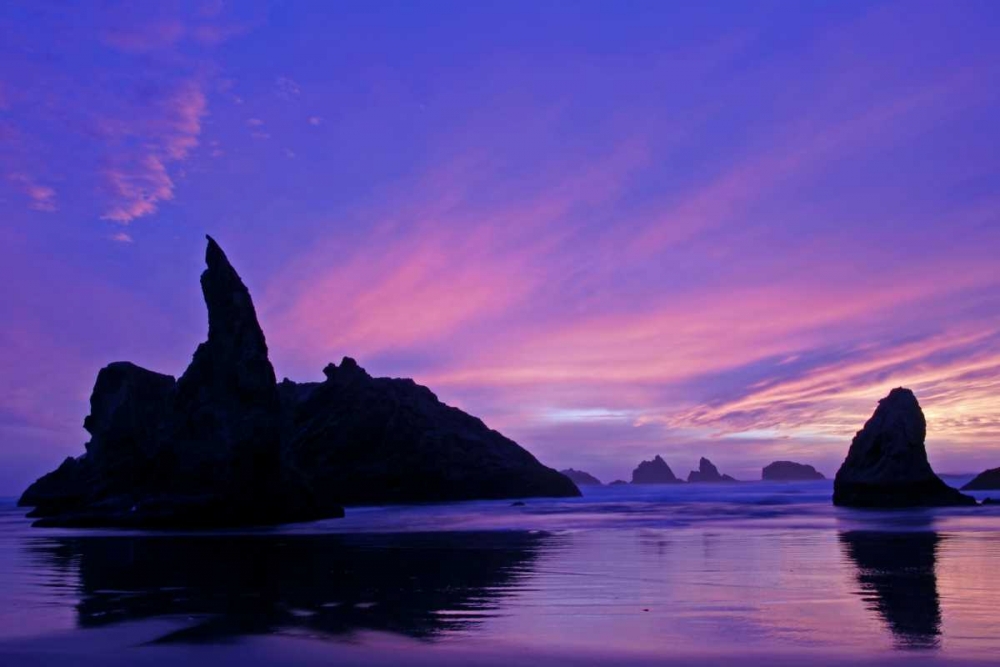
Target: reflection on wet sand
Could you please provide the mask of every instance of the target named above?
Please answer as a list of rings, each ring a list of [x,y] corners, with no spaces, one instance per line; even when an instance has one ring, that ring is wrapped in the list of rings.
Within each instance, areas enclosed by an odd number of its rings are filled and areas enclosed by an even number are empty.
[[[380,630],[428,640],[445,633],[469,628],[494,611],[497,605],[530,571],[546,536],[521,532],[351,536],[319,535],[303,536],[130,536],[33,539],[29,547],[36,564],[50,572],[54,581],[75,574],[78,579],[77,621],[82,628],[156,617],[195,617],[194,624],[158,641],[216,641],[241,635],[294,631],[321,636],[347,636],[355,630]]]
[[[935,570],[938,545],[942,538],[935,532],[900,533],[852,531],[839,533],[839,538],[844,552],[854,564],[858,586],[857,594],[864,599],[867,607],[880,615],[892,633],[900,648],[936,648],[940,647],[941,615]]]

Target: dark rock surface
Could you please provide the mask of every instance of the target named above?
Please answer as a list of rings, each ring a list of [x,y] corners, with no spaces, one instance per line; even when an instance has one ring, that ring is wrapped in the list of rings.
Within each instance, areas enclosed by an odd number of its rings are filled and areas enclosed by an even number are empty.
[[[609,483],[609,486],[613,486],[626,485],[629,483],[624,480],[619,479],[613,481]]]
[[[687,482],[709,482],[713,483],[724,482],[736,482],[734,478],[728,475],[720,474],[716,466],[710,462],[707,458],[702,457],[699,462],[699,470],[689,472]]]
[[[344,358],[340,365],[329,364],[324,370],[327,379],[321,383],[297,384],[286,380],[278,385],[286,420],[287,453],[295,468],[303,472],[311,488],[329,502],[345,504],[364,504],[513,498],[539,496],[560,497],[580,495],[578,489],[567,477],[539,463],[531,454],[478,419],[443,403],[427,388],[407,379],[373,378],[351,358]]]
[[[928,461],[925,447],[926,427],[925,418],[914,394],[906,388],[896,388],[880,401],[873,415],[855,437],[845,460],[835,477],[833,502],[837,505],[860,507],[893,507],[973,505],[975,500],[946,485],[933,471]]]
[[[579,495],[574,484],[477,419],[439,402],[429,390],[408,380],[372,378],[351,359],[326,368],[327,382],[298,385],[287,381],[278,386],[249,291],[214,240],[209,237],[201,285],[208,311],[209,333],[179,380],[124,362],[112,363],[100,371],[91,398],[91,412],[83,424],[91,436],[83,456],[69,459],[30,486],[19,500],[43,526],[207,527],[268,524],[343,516],[342,503]]]
[[[766,466],[762,470],[762,480],[767,481],[797,481],[820,480],[826,479],[824,475],[816,470],[813,466],[789,461],[776,461]]]
[[[682,483],[682,480],[677,478],[661,456],[657,455],[650,461],[642,461],[633,471],[631,480],[633,484],[657,484]]]
[[[985,471],[981,473],[968,483],[962,487],[962,490],[1000,490],[1000,468],[993,468]]]
[[[569,469],[561,470],[560,473],[572,480],[576,485],[602,485],[601,481],[592,475],[584,471],[580,471],[570,468]]]

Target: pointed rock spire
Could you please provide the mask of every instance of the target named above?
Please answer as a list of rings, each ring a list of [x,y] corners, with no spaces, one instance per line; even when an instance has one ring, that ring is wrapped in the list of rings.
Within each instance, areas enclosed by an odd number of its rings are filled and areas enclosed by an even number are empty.
[[[276,400],[275,374],[268,357],[267,345],[249,291],[221,248],[211,236],[207,236],[206,261],[207,266],[200,279],[208,314],[209,326],[208,340],[198,347],[191,364],[180,380],[182,390],[197,376],[204,382],[231,384],[232,388],[251,400],[256,395],[268,401]],[[207,366],[211,367],[212,373],[201,372]]]

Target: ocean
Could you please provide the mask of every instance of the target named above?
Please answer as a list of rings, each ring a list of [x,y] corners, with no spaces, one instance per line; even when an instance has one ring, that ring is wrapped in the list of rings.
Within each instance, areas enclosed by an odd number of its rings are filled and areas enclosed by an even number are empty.
[[[423,665],[898,664],[996,664],[1000,657],[1000,506],[893,511],[849,510],[831,506],[832,482],[583,487],[583,498],[476,502],[427,505],[348,508],[347,518],[268,529],[200,533],[35,529],[10,499],[0,506],[0,665],[185,665],[251,664]]]

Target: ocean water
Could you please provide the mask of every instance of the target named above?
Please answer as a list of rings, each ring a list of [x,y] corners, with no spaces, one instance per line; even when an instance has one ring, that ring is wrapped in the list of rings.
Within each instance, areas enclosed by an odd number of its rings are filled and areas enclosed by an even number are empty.
[[[880,512],[832,508],[830,482],[752,484],[585,488],[580,499],[475,502],[417,506],[349,508],[347,518],[271,529],[203,534],[35,529],[10,500],[0,506],[0,664],[370,664],[584,665],[613,664],[997,664],[1000,660],[1000,506]]]

